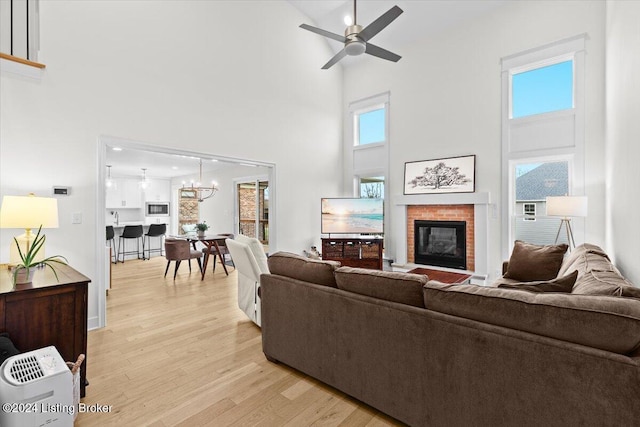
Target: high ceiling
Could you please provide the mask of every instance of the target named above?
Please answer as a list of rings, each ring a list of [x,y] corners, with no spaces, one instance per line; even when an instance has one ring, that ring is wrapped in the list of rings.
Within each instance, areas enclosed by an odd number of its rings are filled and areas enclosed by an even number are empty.
[[[396,4],[405,12],[380,33],[373,38],[372,43],[403,56],[406,46],[429,37],[450,27],[475,18],[507,3],[509,0],[416,0],[402,1],[380,0],[358,0],[357,5],[357,23],[365,27]],[[106,165],[112,165],[111,173],[116,176],[142,176],[142,168],[146,168],[147,176],[155,178],[167,178],[198,173],[199,161],[197,157],[133,149],[113,152],[110,146],[107,151]],[[287,0],[309,18],[300,21],[338,34],[345,34],[344,16],[353,14],[353,1],[336,0]],[[203,161],[203,172],[239,165],[237,161],[212,161],[210,157]],[[340,43],[329,39],[325,39],[333,51],[337,53],[344,46]],[[356,63],[359,57],[346,57],[339,64],[346,66]],[[300,37],[322,37],[320,36],[300,29]],[[318,69],[331,58],[318,58]]]
[[[402,1],[380,0],[358,0],[357,5],[357,23],[365,27],[396,4],[405,12],[386,28],[372,39],[372,43],[402,56],[405,46],[426,38],[447,28],[475,18],[496,8],[507,4],[509,0],[418,0]],[[303,22],[343,36],[345,30],[344,17],[353,14],[353,1],[313,0],[289,0],[287,1],[309,17],[309,21]],[[337,53],[342,47],[341,43],[327,39],[332,50]],[[346,57],[339,64],[346,65],[353,64],[358,58]],[[322,37],[300,29],[301,36],[308,37]],[[323,64],[331,58],[319,58],[319,67]]]

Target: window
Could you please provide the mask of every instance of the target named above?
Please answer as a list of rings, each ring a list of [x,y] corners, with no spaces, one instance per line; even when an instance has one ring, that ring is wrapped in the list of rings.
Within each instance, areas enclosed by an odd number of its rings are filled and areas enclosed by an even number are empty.
[[[355,145],[362,145],[378,143],[385,143],[386,114],[384,106],[383,107],[363,112],[357,112],[354,114],[355,124],[354,128],[356,132],[354,140]]]
[[[377,177],[360,177],[360,198],[384,198],[384,177],[379,176]]]
[[[554,64],[514,73],[511,80],[512,106],[511,117],[516,118],[555,111],[564,110],[573,108],[573,91],[574,83],[573,59]]]
[[[550,244],[554,242],[559,224],[559,217],[546,217],[546,196],[561,195],[583,195],[585,190],[584,144],[585,126],[585,72],[586,34],[581,34],[501,58],[502,118],[502,195],[502,238],[501,249],[503,258],[508,258],[515,240],[522,240],[536,244]],[[575,221],[573,231],[579,236],[575,240],[584,240],[585,222]]]
[[[525,216],[522,220],[529,221],[535,221],[536,209],[536,204],[534,203],[524,203],[523,206],[523,213]]]
[[[553,243],[559,225],[557,217],[546,217],[546,197],[566,195],[569,191],[570,184],[569,180],[570,162],[565,160],[549,160],[547,161],[525,161],[515,164],[513,172],[515,193],[514,209],[515,217],[513,223],[515,227],[515,234],[514,239],[536,244],[548,244]]]

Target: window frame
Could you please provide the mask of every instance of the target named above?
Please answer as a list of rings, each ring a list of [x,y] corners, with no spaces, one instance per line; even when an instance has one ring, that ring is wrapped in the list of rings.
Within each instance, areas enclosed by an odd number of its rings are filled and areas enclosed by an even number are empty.
[[[575,36],[507,56],[501,59],[502,135],[502,166],[501,243],[501,259],[508,259],[513,247],[516,219],[520,214],[515,212],[514,162],[548,161],[549,159],[570,160],[569,179],[569,195],[585,195],[585,149],[585,60],[587,35],[583,33]],[[515,71],[520,72],[569,59],[573,56],[573,69],[574,75],[573,86],[573,109],[561,110],[516,118],[512,118],[511,74]],[[583,222],[573,230],[577,240],[584,239],[585,231]],[[564,131],[558,131],[560,125],[564,126]],[[499,275],[499,271],[495,269],[494,274]],[[570,129],[566,124],[571,123]]]
[[[565,54],[516,67],[511,68],[508,70],[509,84],[509,120],[515,121],[540,116],[551,116],[563,113],[572,113],[576,107],[576,68],[575,51],[568,54]],[[571,61],[572,65],[572,107],[564,109],[538,113],[513,118],[513,76],[519,74],[554,65],[561,63]]]
[[[383,146],[387,143],[388,137],[388,114],[387,103],[382,103],[378,104],[373,104],[367,107],[351,111],[352,117],[352,125],[353,129],[352,140],[354,149],[358,149]],[[384,140],[382,141],[364,144],[360,144],[359,138],[360,132],[359,119],[360,115],[375,111],[383,109],[384,115]]]
[[[536,221],[537,209],[537,204],[534,202],[523,202],[523,211],[522,213],[523,217],[523,221]],[[527,207],[532,205],[533,209],[533,213],[531,213],[527,212]]]

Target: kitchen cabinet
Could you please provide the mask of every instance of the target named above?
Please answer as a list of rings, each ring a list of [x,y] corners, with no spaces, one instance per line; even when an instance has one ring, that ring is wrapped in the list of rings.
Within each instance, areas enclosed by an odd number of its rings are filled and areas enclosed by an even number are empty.
[[[171,181],[163,179],[148,179],[148,186],[144,193],[144,200],[147,202],[166,202],[170,201],[171,194]]]
[[[109,209],[136,208],[142,208],[142,192],[139,184],[139,180],[135,179],[118,178],[113,180],[115,185],[106,191],[106,208]]]

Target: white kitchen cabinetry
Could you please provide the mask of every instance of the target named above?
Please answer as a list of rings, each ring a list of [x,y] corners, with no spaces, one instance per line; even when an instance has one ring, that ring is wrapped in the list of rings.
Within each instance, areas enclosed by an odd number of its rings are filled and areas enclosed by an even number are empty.
[[[139,184],[139,180],[119,178],[113,180],[115,184],[115,188],[109,188],[106,192],[106,208],[109,209],[136,208],[142,208],[142,192]]]
[[[170,201],[171,184],[171,180],[159,179],[148,179],[148,186],[144,193],[144,200],[147,202],[166,202]]]

